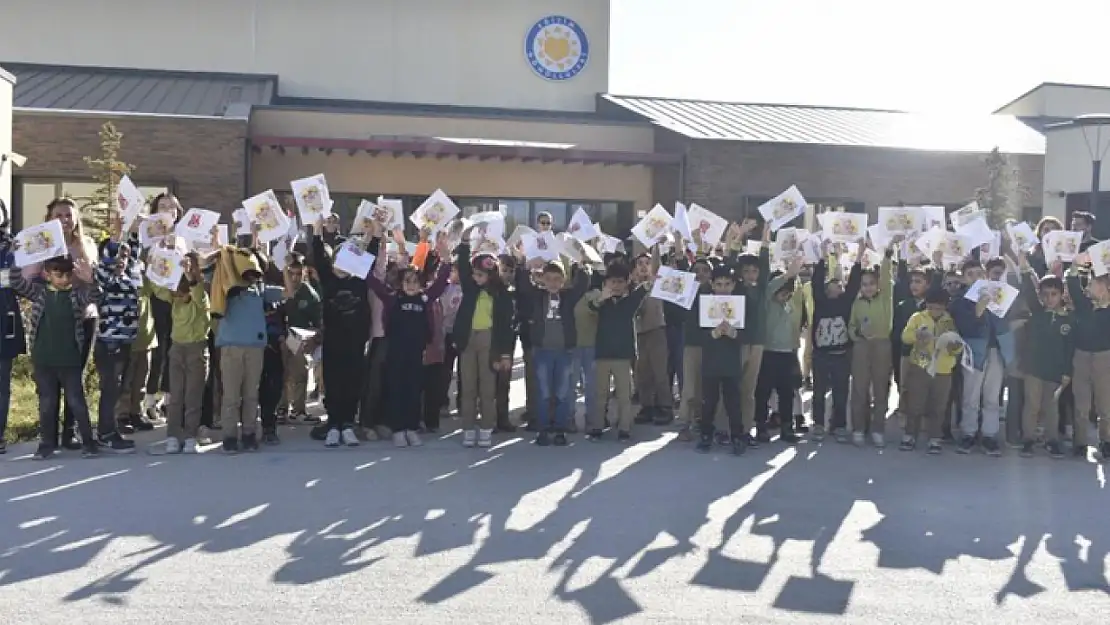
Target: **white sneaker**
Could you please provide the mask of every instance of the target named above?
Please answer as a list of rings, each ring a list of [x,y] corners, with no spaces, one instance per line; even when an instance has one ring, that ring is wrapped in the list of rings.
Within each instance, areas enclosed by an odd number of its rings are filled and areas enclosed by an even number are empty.
[[[340,444],[340,440],[341,436],[339,431],[335,429],[329,429],[328,433],[327,433],[325,442],[325,446],[331,448],[337,448]]]
[[[885,442],[884,435],[878,432],[874,432],[871,436],[872,442],[875,448],[885,448]]]
[[[852,432],[852,443],[856,446],[863,446],[865,443],[865,437],[863,432]]]
[[[392,434],[392,438],[394,446],[398,448],[403,448],[408,447],[408,441],[406,435],[404,431],[398,431]]]
[[[199,453],[197,439],[189,438],[184,441],[183,453],[188,454],[195,454]]]
[[[342,431],[341,436],[342,442],[345,446],[352,447],[359,446],[360,442],[352,428],[348,427]]]
[[[200,445],[208,445],[212,444],[211,430],[205,426],[201,426],[198,432],[198,436],[195,442]]]
[[[422,439],[420,437],[418,432],[414,430],[409,430],[404,433],[407,440],[408,445],[414,447],[419,447],[423,445]]]
[[[488,448],[492,446],[492,435],[493,431],[490,429],[480,429],[478,435],[478,441],[477,443],[478,447]]]
[[[168,437],[165,442],[166,454],[176,454],[181,453],[181,445],[178,439],[173,437]]]
[[[463,439],[462,443],[464,447],[474,447],[476,443],[477,431],[472,429],[468,429],[463,432]]]

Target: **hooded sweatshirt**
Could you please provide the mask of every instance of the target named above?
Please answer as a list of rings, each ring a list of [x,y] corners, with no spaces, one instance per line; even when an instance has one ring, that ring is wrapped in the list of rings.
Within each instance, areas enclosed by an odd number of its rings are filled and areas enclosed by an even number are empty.
[[[143,280],[140,270],[141,266],[137,259],[132,259],[122,273],[117,272],[118,257],[123,244],[112,242],[105,242],[102,246],[101,262],[96,269],[95,276],[102,293],[98,306],[98,325],[97,340],[103,343],[118,345],[134,343],[138,337],[140,316],[139,303],[139,295]]]

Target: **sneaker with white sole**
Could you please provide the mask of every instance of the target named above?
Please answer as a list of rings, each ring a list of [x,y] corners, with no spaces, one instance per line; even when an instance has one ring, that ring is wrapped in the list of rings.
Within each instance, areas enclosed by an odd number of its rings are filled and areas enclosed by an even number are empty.
[[[392,434],[392,438],[394,446],[398,448],[403,448],[408,447],[408,441],[404,431],[398,431]]]
[[[885,448],[885,443],[884,434],[877,432],[871,433],[872,444],[877,448]]]
[[[325,446],[329,448],[337,448],[340,444],[341,435],[339,430],[335,429],[329,429],[325,439]]]
[[[177,454],[182,452],[181,444],[178,439],[173,437],[168,437],[165,442],[165,450],[167,454]]]
[[[493,429],[481,429],[478,433],[478,439],[477,443],[478,447],[488,448],[491,447],[493,442],[492,437]]]
[[[343,445],[350,447],[360,446],[360,442],[353,428],[348,427],[343,430],[341,434],[341,438]]]
[[[852,432],[852,444],[858,447],[862,447],[865,443],[865,437],[863,432]]]
[[[476,443],[477,434],[476,430],[468,429],[469,430],[464,430],[462,443],[464,447],[474,447]]]
[[[198,440],[191,438],[185,439],[182,451],[185,454],[190,454],[190,455],[199,453],[198,444]]]
[[[404,432],[408,445],[412,447],[419,447],[423,445],[423,441],[420,437],[418,432],[414,430],[411,430]]]

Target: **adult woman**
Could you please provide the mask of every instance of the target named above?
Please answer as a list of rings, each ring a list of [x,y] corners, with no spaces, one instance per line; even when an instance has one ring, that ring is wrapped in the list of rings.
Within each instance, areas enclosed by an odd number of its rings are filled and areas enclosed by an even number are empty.
[[[60,220],[65,237],[69,255],[75,262],[82,261],[94,263],[97,258],[96,246],[92,239],[84,234],[78,207],[72,198],[56,198],[47,205],[45,220]],[[97,306],[91,303],[85,310],[84,329],[85,342],[82,346],[82,362],[87,363],[93,341],[96,335],[97,325]],[[63,412],[64,416],[60,445],[66,449],[77,450],[82,449],[75,433],[75,422],[70,407],[66,405]],[[29,280],[42,277],[43,265],[39,263],[23,268],[22,275]],[[75,273],[73,280],[78,284],[82,280]]]

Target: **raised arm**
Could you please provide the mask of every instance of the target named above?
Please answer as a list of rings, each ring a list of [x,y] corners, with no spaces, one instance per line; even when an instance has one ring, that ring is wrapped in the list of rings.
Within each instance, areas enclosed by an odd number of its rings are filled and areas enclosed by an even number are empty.
[[[825,287],[828,267],[826,259],[823,257],[814,267],[811,280],[812,288],[812,295],[815,305],[821,304],[826,300]]]
[[[858,295],[860,289],[862,278],[862,267],[861,263],[857,261],[852,267],[850,271],[849,278],[845,287],[844,295],[850,300],[855,300]],[[887,275],[889,276],[889,266]]]
[[[1077,312],[1081,311],[1085,313],[1093,310],[1093,305],[1087,296],[1083,288],[1075,266],[1074,266],[1067,271],[1066,282],[1068,291]]]
[[[446,290],[451,270],[451,264],[444,262],[440,262],[435,279],[424,292],[429,302],[438,300]]]
[[[1025,299],[1030,311],[1035,313],[1043,311],[1043,306],[1039,298],[1037,290],[1037,277],[1032,268],[1028,268],[1022,272],[1021,293]]]
[[[325,248],[325,244],[321,235],[316,234],[312,238],[311,246],[312,252],[313,265],[323,287],[330,291],[335,281],[335,275],[333,269],[331,260],[327,255]]]

